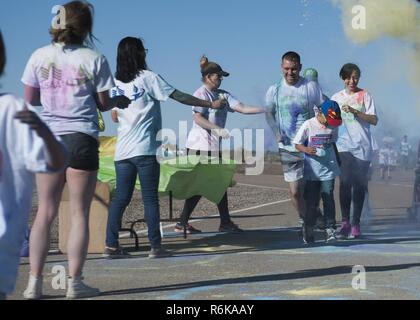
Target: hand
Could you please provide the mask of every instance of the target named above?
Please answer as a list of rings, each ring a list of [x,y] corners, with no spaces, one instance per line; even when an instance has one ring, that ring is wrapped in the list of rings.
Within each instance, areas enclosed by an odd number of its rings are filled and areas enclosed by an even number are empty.
[[[115,99],[115,106],[120,109],[125,109],[131,104],[131,100],[125,96],[117,96],[112,99]]]
[[[214,129],[211,131],[216,133],[215,134],[219,137],[223,139],[228,139],[230,138],[230,134],[228,130],[220,128],[218,129]]]
[[[347,113],[351,113],[355,115],[356,115],[360,112],[358,111],[357,110],[353,108],[348,105],[344,105],[343,107],[343,111]]]
[[[46,124],[40,119],[36,113],[29,110],[26,104],[25,103],[23,111],[17,112],[14,118],[18,120],[22,123],[29,125],[29,127],[37,132],[38,136],[43,137],[50,133],[50,130]]]
[[[211,102],[211,108],[214,109],[221,109],[225,107],[226,105],[227,107],[227,101],[223,99],[221,99]]]
[[[316,148],[311,147],[307,147],[304,149],[304,153],[308,154],[309,155],[316,155],[317,153],[317,152]]]

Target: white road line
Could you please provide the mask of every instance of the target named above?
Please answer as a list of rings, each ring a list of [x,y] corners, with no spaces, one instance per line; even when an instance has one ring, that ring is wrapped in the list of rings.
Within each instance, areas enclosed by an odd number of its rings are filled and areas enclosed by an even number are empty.
[[[237,183],[237,185],[248,186],[252,187],[256,187],[265,189],[269,189],[280,190],[288,191],[290,189],[284,188],[275,187],[265,186],[257,185],[241,183]]]
[[[283,203],[290,201],[292,200],[290,199],[284,199],[286,200],[275,201],[277,202],[268,203],[260,205],[242,209],[237,210],[229,212],[232,214],[243,212],[260,208]],[[164,226],[163,225],[163,229],[172,228],[177,224],[174,224],[176,223]],[[138,235],[145,234],[147,234],[147,229],[136,232]],[[124,233],[119,236],[123,237],[129,237],[131,233]],[[194,219],[194,222],[198,222],[206,219]],[[217,213],[216,215],[208,216],[211,217],[216,217],[220,216]]]

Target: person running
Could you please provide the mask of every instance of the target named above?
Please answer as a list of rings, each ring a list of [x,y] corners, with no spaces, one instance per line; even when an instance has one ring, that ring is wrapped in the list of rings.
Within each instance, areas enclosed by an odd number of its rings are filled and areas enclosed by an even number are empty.
[[[345,89],[338,92],[331,97],[332,100],[337,101],[340,106],[343,120],[343,124],[339,130],[339,137],[337,143],[341,164],[340,191],[340,204],[342,215],[342,226],[336,237],[341,239],[361,237],[360,220],[365,196],[368,185],[368,173],[373,154],[372,140],[370,128],[371,125],[377,126],[378,120],[375,104],[371,94],[365,90],[358,87],[359,82],[361,75],[361,70],[357,65],[350,63],[346,63],[341,69],[339,74],[344,83]],[[353,201],[353,218],[350,222],[350,209]]]
[[[303,198],[304,186],[303,171],[304,163],[304,155],[296,149],[292,142],[303,123],[315,115],[314,108],[320,106],[324,101],[323,93],[318,83],[314,81],[309,81],[299,75],[302,69],[301,59],[298,53],[290,51],[284,54],[281,61],[281,68],[283,75],[283,79],[278,83],[271,86],[267,92],[266,97],[266,103],[268,108],[267,117],[267,121],[274,133],[278,143],[280,158],[283,167],[284,179],[289,185],[289,190],[292,203],[299,215],[301,226],[303,226],[304,215],[305,211]]]
[[[335,240],[336,216],[334,193],[335,178],[340,175],[338,152],[335,144],[338,137],[338,128],[342,123],[340,108],[336,102],[331,100],[327,100],[321,106],[315,117],[305,121],[297,133],[293,141],[297,150],[301,152],[305,153],[304,176],[305,182],[305,195],[304,193],[306,211],[305,215],[303,235],[303,240],[306,245],[315,241],[314,236],[314,229],[318,215],[318,209],[320,200],[322,197],[326,226],[326,242],[330,242]]]
[[[230,74],[222,69],[220,65],[214,62],[209,61],[204,55],[200,62],[203,85],[194,93],[194,96],[210,102],[222,97],[227,101],[228,106],[220,110],[208,110],[198,106],[192,107],[193,115],[193,127],[189,133],[186,144],[187,148],[187,155],[193,155],[210,156],[215,153],[220,157],[220,138],[229,139],[229,134],[225,127],[227,117],[229,112],[238,112],[242,114],[253,114],[264,113],[265,109],[258,107],[253,107],[243,104],[227,91],[220,89],[224,77],[228,77]],[[185,227],[187,233],[199,233],[201,231],[188,224],[189,219],[196,206],[201,198],[200,194],[186,200],[184,206],[179,222],[175,227],[175,232],[184,232]],[[226,191],[222,199],[217,205],[220,217],[220,221],[219,232],[242,232],[243,230],[233,223],[230,216],[228,205],[228,196]]]
[[[67,299],[74,299],[99,295],[99,290],[88,286],[84,283],[82,273],[87,254],[89,239],[89,211],[96,186],[99,163],[98,141],[99,125],[97,109],[104,112],[116,107],[125,109],[131,101],[125,97],[110,98],[110,89],[115,85],[106,57],[91,49],[93,22],[93,6],[87,2],[73,1],[64,5],[66,20],[65,28],[50,28],[52,43],[35,51],[30,58],[23,74],[22,81],[25,86],[25,99],[32,105],[42,105],[41,117],[55,135],[60,136],[69,151],[70,157],[69,163],[65,171],[51,175],[38,174],[36,178],[38,197],[38,211],[30,235],[30,273],[28,285],[23,295],[27,299],[38,299],[42,297],[43,269],[48,252],[51,226],[57,214],[61,195],[66,182],[68,186],[71,211],[71,223],[68,242],[68,263]]]
[[[46,124],[39,119],[35,112],[31,111],[22,99],[17,98],[12,95],[0,93],[0,300],[6,299],[6,295],[13,292],[17,278],[21,246],[27,229],[35,177],[36,172],[57,172],[64,168],[66,161],[66,149],[56,138]],[[6,62],[5,45],[0,31],[0,76],[2,75]]]
[[[161,142],[157,140],[157,134],[162,128],[162,122],[160,102],[171,98],[183,104],[191,106],[201,106],[205,111],[209,108],[218,109],[224,104],[223,100],[208,101],[202,100],[177,90],[167,82],[159,75],[149,70],[146,61],[147,50],[139,38],[127,37],[120,41],[118,48],[117,60],[116,87],[111,91],[116,95],[124,95],[131,98],[131,104],[126,110],[112,110],[112,119],[119,124],[115,155],[116,185],[116,191],[110,206],[107,227],[106,248],[104,254],[105,258],[124,258],[129,256],[125,250],[119,245],[118,237],[124,211],[131,201],[137,177],[139,175],[144,206],[145,217],[148,229],[148,235],[151,247],[149,258],[158,258],[168,256],[168,254],[161,246],[160,219],[158,191],[160,172],[160,167],[156,157]]]

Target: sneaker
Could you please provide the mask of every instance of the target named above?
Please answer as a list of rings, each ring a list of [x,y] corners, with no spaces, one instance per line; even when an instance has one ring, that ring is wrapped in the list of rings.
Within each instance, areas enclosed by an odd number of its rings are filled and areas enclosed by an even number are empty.
[[[76,299],[94,297],[99,295],[100,293],[99,289],[90,287],[83,283],[83,277],[78,277],[70,278],[69,276],[68,281],[67,293],[66,295],[67,299]]]
[[[349,222],[347,221],[343,221],[342,224],[340,231],[336,234],[336,238],[339,239],[347,239],[349,237],[351,230],[351,226]]]
[[[186,230],[187,234],[192,234],[201,233],[202,231],[193,227],[192,225],[188,224],[187,225]],[[182,233],[184,232],[184,226],[179,223],[177,223],[174,229],[175,232]]]
[[[130,258],[131,256],[125,249],[119,246],[118,248],[105,247],[105,250],[103,254],[103,257],[109,259],[119,259]]]
[[[171,255],[172,254],[164,249],[160,248],[152,248],[148,256],[149,259],[153,259],[162,258],[170,257]]]
[[[225,232],[236,233],[240,233],[244,231],[237,226],[237,225],[232,222],[230,222],[226,224],[221,224],[219,227],[219,232]]]
[[[326,241],[327,243],[336,241],[337,240],[335,234],[335,230],[332,228],[328,228],[325,230],[326,234]]]
[[[351,239],[356,239],[361,237],[362,236],[360,228],[360,225],[352,225],[351,228],[351,233],[349,237]]]
[[[314,232],[314,228],[312,227],[307,226],[303,226],[302,228],[303,242],[304,244],[308,244],[316,242],[315,241]]]
[[[42,293],[43,277],[41,276],[37,278],[30,274],[27,287],[23,294],[23,297],[28,300],[36,300],[41,298],[42,297]]]

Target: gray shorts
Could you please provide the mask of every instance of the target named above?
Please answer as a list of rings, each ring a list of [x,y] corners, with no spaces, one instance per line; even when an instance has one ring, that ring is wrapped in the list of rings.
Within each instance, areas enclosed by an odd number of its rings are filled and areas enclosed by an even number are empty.
[[[298,152],[291,152],[283,149],[279,149],[280,159],[283,169],[284,176],[284,180],[289,183],[298,181],[302,179],[304,175],[304,158],[302,153]]]

